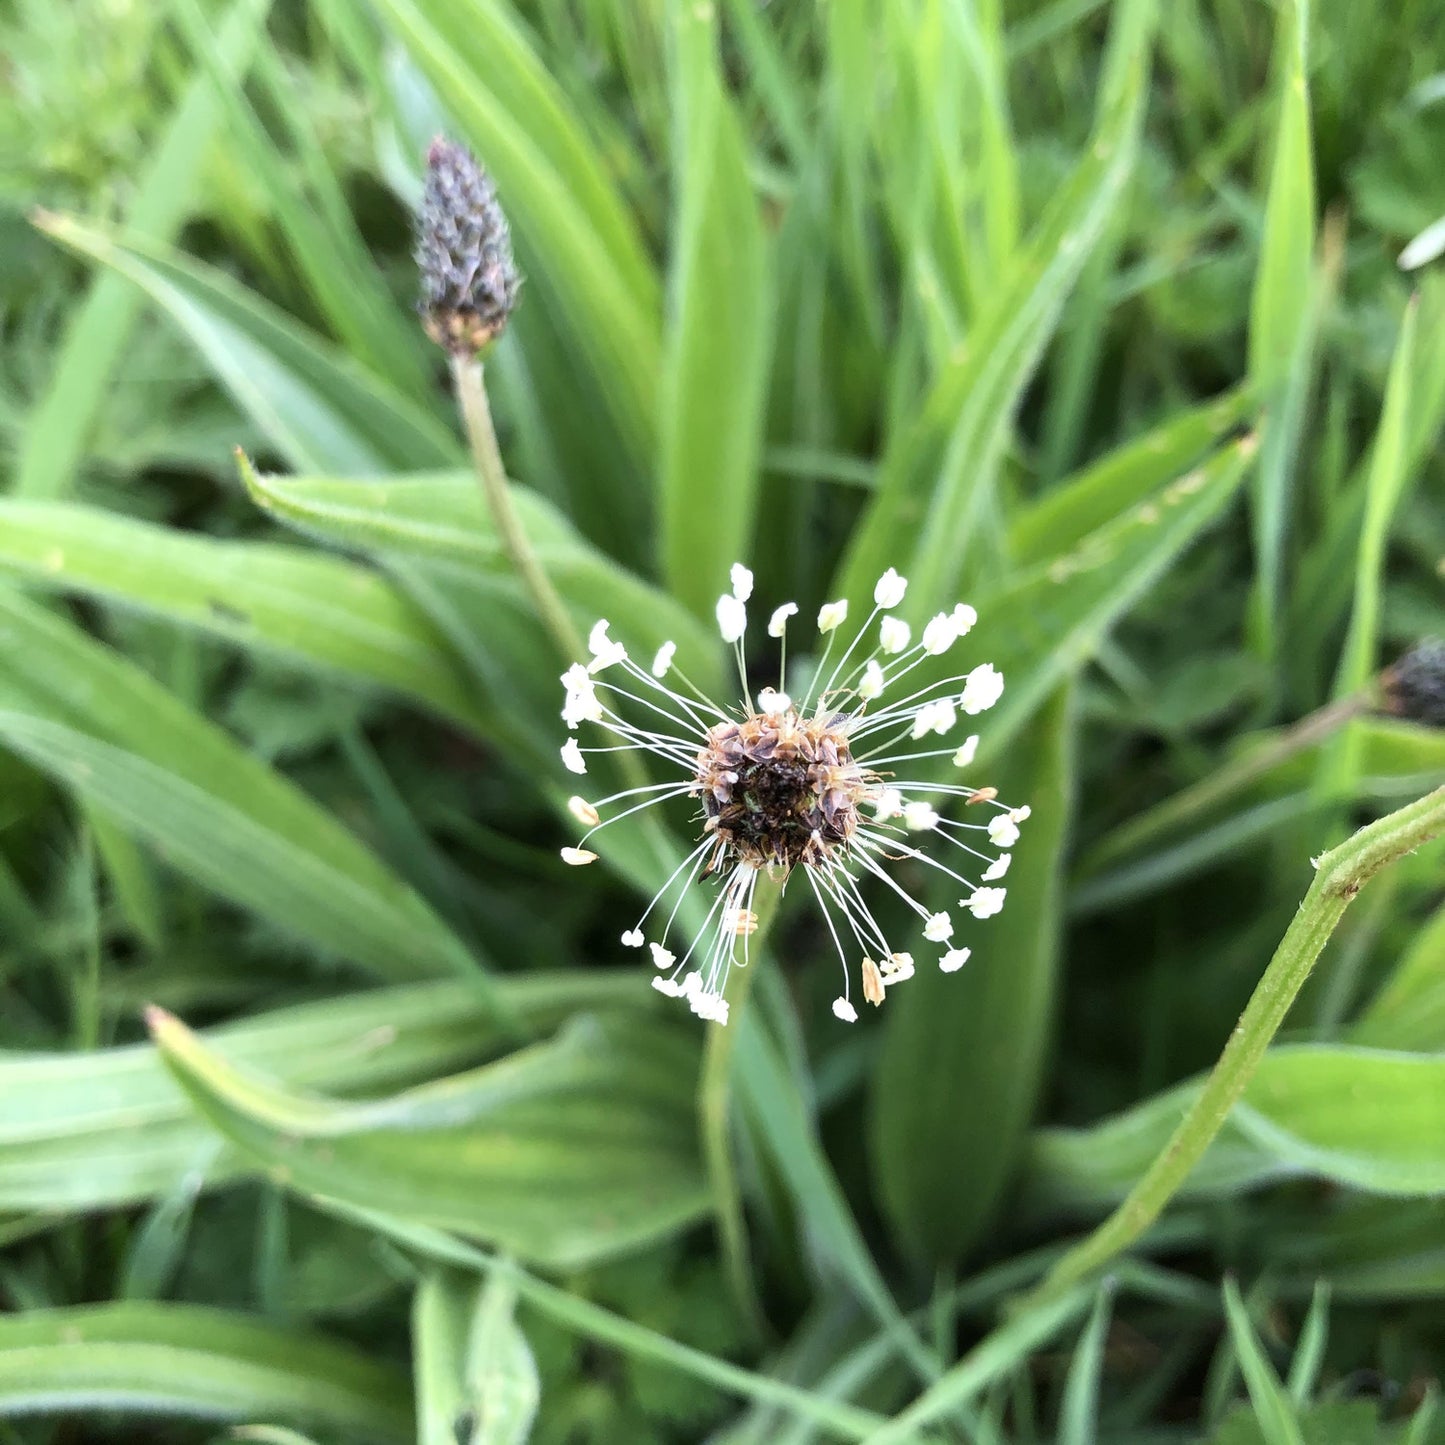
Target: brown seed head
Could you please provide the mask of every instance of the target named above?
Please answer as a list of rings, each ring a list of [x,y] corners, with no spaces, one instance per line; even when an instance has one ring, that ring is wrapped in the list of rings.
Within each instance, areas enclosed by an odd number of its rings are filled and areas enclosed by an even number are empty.
[[[739,722],[720,722],[709,731],[707,745],[698,753],[694,795],[702,798],[707,828],[735,858],[759,868],[819,863],[848,842],[859,822],[858,807],[872,795],[877,778],[852,760],[845,725],[828,713],[805,719],[790,711],[780,714],[753,714]]]

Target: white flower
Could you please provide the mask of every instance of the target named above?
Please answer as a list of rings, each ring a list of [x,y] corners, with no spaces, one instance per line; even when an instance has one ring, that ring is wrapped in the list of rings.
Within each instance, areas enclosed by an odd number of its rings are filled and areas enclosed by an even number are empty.
[[[889,609],[897,606],[904,598],[908,584],[906,579],[899,575],[895,569],[890,566],[879,580],[874,589],[874,599],[876,606],[882,609]]]
[[[970,735],[956,751],[952,760],[954,765],[958,767],[967,767],[972,763],[976,755],[980,740],[979,735]]]
[[[975,715],[993,706],[1000,698],[1004,689],[1004,679],[992,665],[985,663],[976,667],[966,676],[963,692],[959,701],[965,713]]]
[[[890,986],[913,976],[913,958],[893,948],[895,925],[876,916],[864,892],[873,877],[886,882],[922,922],[924,939],[940,946],[945,973],[960,967],[969,950],[948,948],[955,931],[951,912],[930,912],[903,886],[933,865],[974,892],[962,904],[978,918],[998,912],[1006,891],[990,884],[1004,876],[1011,854],[992,860],[965,841],[986,830],[998,849],[1007,849],[1028,810],[995,802],[996,791],[934,781],[926,760],[952,758],[960,768],[972,761],[980,740],[971,736],[957,750],[910,743],[955,729],[960,707],[995,702],[1002,681],[987,663],[970,672],[961,698],[958,677],[920,685],[914,670],[974,625],[965,603],[933,618],[918,643],[900,618],[874,616],[905,599],[907,582],[889,568],[874,589],[875,610],[847,638],[821,646],[813,676],[790,696],[779,675],[774,686],[751,687],[743,675],[753,574],[739,563],[715,609],[720,637],[735,650],[742,701],[713,702],[688,684],[673,685],[675,646],[664,642],[648,668],[631,659],[602,621],[589,634],[590,663],[576,664],[563,675],[567,726],[595,725],[608,737],[603,752],[635,748],[651,755],[656,779],[595,800],[573,797],[568,808],[587,828],[580,845],[614,821],[659,804],[690,800],[697,811],[697,838],[620,941],[626,949],[649,948],[659,993],[685,999],[694,1014],[716,1026],[727,1023],[730,968],[755,961],[760,919],[752,904],[760,877],[797,878],[814,896],[844,975],[844,986],[833,1007],[838,1019],[856,1022],[852,993],[881,1006]],[[711,892],[703,934],[686,937],[682,896],[695,886]],[[847,623],[848,605],[842,598],[819,609],[819,630],[829,635]],[[787,602],[769,615],[768,630],[786,656],[786,624],[799,608]],[[587,740],[568,739],[560,753],[569,771],[586,772]],[[596,861],[590,848],[574,845],[560,853],[574,867]],[[973,823],[968,800],[992,803],[987,830]],[[896,880],[888,874],[896,863],[906,869]],[[950,865],[931,855],[951,851]]]
[[[985,871],[981,876],[981,881],[987,883],[993,882],[1005,876],[1011,863],[1012,853],[1005,852],[1001,854]]]
[[[964,903],[977,918],[984,919],[994,915],[1001,911],[1006,897],[1006,888],[978,887]]]
[[[784,637],[788,618],[797,614],[799,609],[796,603],[790,602],[781,605],[775,609],[771,615],[767,629],[769,636],[776,639]]]
[[[953,921],[947,911],[931,914],[927,921],[924,930],[924,937],[930,942],[945,942],[953,933]]]
[[[625,648],[622,644],[611,641],[608,637],[609,622],[604,619],[597,622],[592,629],[588,639],[588,646],[593,658],[588,668],[589,673],[595,674],[626,659],[627,655]]]
[[[951,615],[956,637],[960,638],[966,635],[977,622],[977,613],[974,608],[967,604],[959,603],[955,605]]]
[[[940,613],[932,617],[924,629],[921,644],[925,652],[931,655],[940,655],[951,647],[957,636],[954,622],[950,614]]]
[[[940,968],[943,972],[950,973],[954,972],[961,968],[971,955],[971,949],[966,947],[948,950],[940,961]]]
[[[732,644],[740,640],[746,632],[747,622],[747,614],[745,604],[733,595],[722,595],[716,605],[716,618],[722,640],[727,643]]]
[[[911,831],[928,831],[936,828],[941,817],[931,804],[923,800],[916,800],[905,803],[903,811],[905,828]]]
[[[885,654],[895,655],[905,650],[908,646],[911,639],[911,626],[901,618],[889,616],[881,620],[879,630],[879,650]]]

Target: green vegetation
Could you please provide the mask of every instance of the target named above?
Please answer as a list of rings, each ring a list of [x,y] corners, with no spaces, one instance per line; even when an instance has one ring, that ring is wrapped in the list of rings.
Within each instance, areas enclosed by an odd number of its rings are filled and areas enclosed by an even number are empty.
[[[0,33],[0,1445],[247,1440],[282,1445],[868,1441],[1418,1445],[1445,1441],[1445,661],[1419,644],[1445,635],[1445,10],[1431,0],[771,0],[369,0],[7,0]],[[571,869],[560,674],[597,617],[641,659],[671,638],[691,678],[721,697],[730,664],[712,609],[738,559],[756,569],[759,604],[865,600],[887,566],[906,574],[912,625],[965,598],[980,618],[958,651],[1005,674],[968,780],[1031,808],[998,918],[961,920],[968,967],[944,975],[915,918],[880,884],[868,896],[919,972],[851,1027],[833,1016],[838,959],[802,885],[770,899],[726,1030],[662,999],[619,941],[697,826],[682,803]],[[466,142],[494,175],[525,280],[516,314],[483,360],[502,464],[481,486],[448,365],[417,318],[412,229],[429,141]],[[953,891],[905,857],[898,872],[936,910]]]

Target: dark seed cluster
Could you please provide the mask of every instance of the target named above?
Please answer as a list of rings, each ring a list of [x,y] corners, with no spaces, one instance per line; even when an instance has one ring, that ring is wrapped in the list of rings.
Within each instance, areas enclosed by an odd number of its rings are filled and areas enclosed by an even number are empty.
[[[708,745],[700,752],[694,792],[702,796],[707,828],[735,860],[766,868],[822,863],[834,849],[847,844],[858,823],[858,805],[867,797],[872,777],[852,760],[846,735],[825,717],[806,720],[789,711],[781,715],[754,714],[739,722],[720,723],[710,730]]]
[[[1386,703],[1390,711],[1398,716],[1430,726],[1445,728],[1445,640],[1435,638],[1420,643],[1396,662],[1385,675],[1384,684]]]
[[[419,306],[429,336],[455,356],[473,355],[502,332],[516,303],[521,281],[512,253],[509,229],[490,177],[466,148],[438,137],[429,148],[424,199],[419,219],[416,258],[421,275],[422,298]]]

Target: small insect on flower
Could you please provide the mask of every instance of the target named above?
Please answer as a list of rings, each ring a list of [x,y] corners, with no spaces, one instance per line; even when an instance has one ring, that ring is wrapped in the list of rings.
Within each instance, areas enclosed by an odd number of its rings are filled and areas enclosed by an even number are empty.
[[[937,963],[944,973],[961,968],[970,950],[948,946],[955,927],[948,911],[930,911],[891,876],[887,865],[903,858],[935,870],[960,888],[959,904],[981,920],[1000,911],[1007,891],[1000,885],[1028,810],[998,803],[995,789],[909,777],[916,764],[948,757],[957,769],[972,764],[977,736],[935,747],[917,745],[993,705],[1003,693],[1003,677],[988,663],[922,686],[904,684],[916,668],[949,651],[977,620],[965,603],[928,621],[916,645],[905,622],[886,614],[903,601],[908,582],[890,567],[874,589],[874,609],[833,661],[848,611],[845,600],[824,604],[816,621],[824,645],[810,685],[797,701],[785,691],[786,628],[799,609],[790,601],[771,611],[767,632],[784,648],[778,686],[749,692],[745,648],[753,573],[738,563],[716,611],[719,634],[734,649],[743,702],[729,710],[709,699],[677,670],[671,641],[646,666],[638,665],[600,620],[589,635],[590,665],[574,664],[563,677],[567,727],[600,727],[609,740],[590,748],[569,737],[560,752],[569,772],[586,773],[586,753],[635,748],[652,754],[677,772],[675,778],[594,801],[572,798],[570,810],[588,828],[579,845],[607,824],[671,798],[690,797],[700,802],[701,837],[621,940],[627,948],[649,947],[657,971],[653,987],[686,1001],[703,1018],[726,1023],[728,971],[748,963],[749,940],[759,921],[751,906],[759,876],[806,877],[842,965],[843,989],[832,1005],[836,1018],[855,1022],[852,957],[864,1000],[876,1005],[915,973],[913,956],[894,947],[863,895],[861,883],[875,877],[921,919],[924,940],[945,947]],[[669,947],[684,893],[709,874],[719,882],[699,936]],[[583,865],[597,856],[580,845],[562,850],[566,862]],[[952,803],[962,803],[967,822],[947,816]]]

